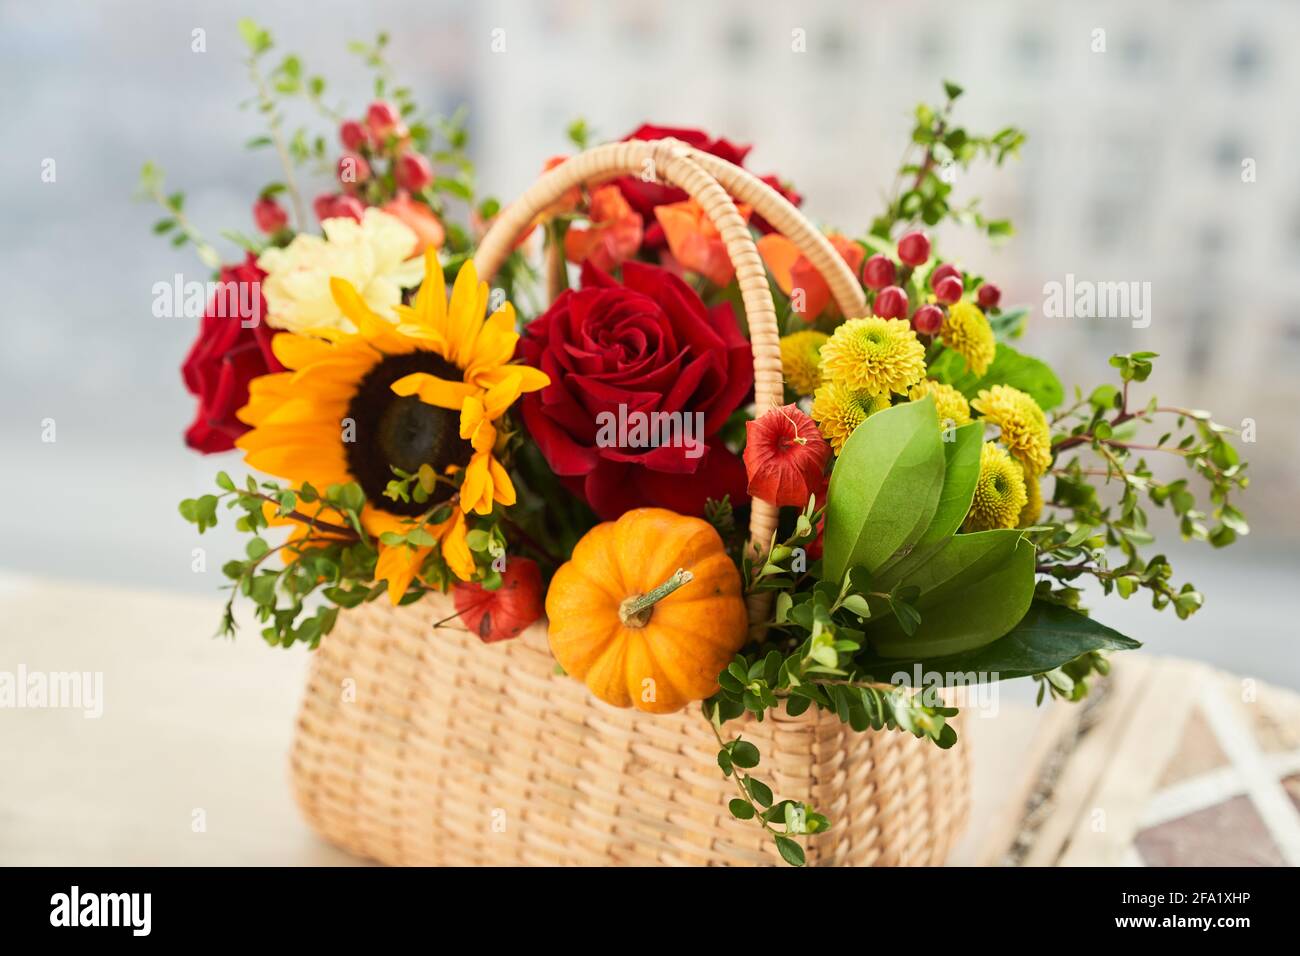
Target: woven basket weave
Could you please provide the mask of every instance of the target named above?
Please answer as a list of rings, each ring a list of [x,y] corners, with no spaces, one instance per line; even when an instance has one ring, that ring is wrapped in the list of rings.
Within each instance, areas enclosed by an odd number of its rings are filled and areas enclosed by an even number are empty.
[[[555,673],[543,623],[505,644],[484,645],[463,630],[429,627],[453,612],[446,597],[399,609],[380,603],[346,612],[315,654],[290,761],[296,796],[309,823],[328,840],[357,854],[391,864],[584,865],[648,865],[763,864],[779,862],[771,840],[756,823],[732,820],[726,805],[737,792],[716,766],[716,740],[696,706],[665,717],[615,709],[593,698],[580,682]],[[970,768],[965,745],[946,751],[902,733],[855,733],[832,714],[812,709],[795,719],[773,714],[762,723],[746,717],[740,730],[762,753],[761,775],[781,798],[807,802],[832,818],[833,828],[806,841],[810,865],[926,865],[942,863],[966,819]],[[756,403],[760,411],[783,400],[778,323],[763,265],[732,195],[789,237],[822,274],[845,315],[861,314],[866,305],[856,278],[826,239],[784,198],[741,168],[672,140],[614,143],[586,151],[544,175],[499,216],[474,257],[482,278],[491,279],[527,225],[572,187],[626,175],[649,175],[687,191],[716,225],[736,269],[754,354]],[[751,547],[765,549],[776,526],[777,510],[756,499],[751,507]],[[762,622],[768,612],[762,594],[750,597],[751,621]]]

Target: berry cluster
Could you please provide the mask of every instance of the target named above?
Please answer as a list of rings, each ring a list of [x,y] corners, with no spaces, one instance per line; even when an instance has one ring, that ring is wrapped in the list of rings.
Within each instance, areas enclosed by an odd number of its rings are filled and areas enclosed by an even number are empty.
[[[389,199],[407,194],[419,194],[433,183],[435,174],[431,162],[411,145],[411,135],[398,107],[381,99],[370,104],[363,120],[347,119],[340,124],[338,134],[344,151],[336,163],[336,176],[341,191],[321,194],[314,199],[313,207],[318,219],[345,217],[360,221],[367,205],[378,205]],[[289,217],[272,192],[266,192],[259,197],[253,208],[254,221],[263,233],[274,234],[287,227]],[[375,175],[378,164],[388,164],[386,175]]]
[[[958,302],[967,291],[967,277],[952,263],[941,263],[934,266],[925,278],[924,285],[916,284],[910,297],[906,287],[913,276],[922,277],[922,268],[931,260],[931,243],[924,231],[914,230],[902,236],[897,245],[898,263],[883,254],[871,255],[862,267],[862,281],[871,294],[874,315],[890,319],[909,319],[917,334],[933,335],[939,332],[945,319],[942,307]],[[986,311],[997,309],[1001,293],[996,285],[975,279],[973,285],[978,305]],[[923,291],[927,285],[929,290],[928,296]]]

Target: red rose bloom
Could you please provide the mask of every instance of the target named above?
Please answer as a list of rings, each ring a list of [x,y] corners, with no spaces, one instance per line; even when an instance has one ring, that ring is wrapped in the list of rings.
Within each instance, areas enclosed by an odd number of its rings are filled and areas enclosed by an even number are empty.
[[[625,176],[614,181],[634,210],[641,215],[646,225],[643,248],[655,250],[666,248],[666,237],[654,214],[655,207],[685,201],[688,197],[686,192],[675,187],[644,181],[638,176]],[[724,138],[713,139],[701,130],[644,124],[624,138],[627,140],[656,140],[670,137],[739,166],[743,166],[744,161],[753,146],[735,144]],[[795,206],[801,205],[802,197],[791,189],[784,188],[774,176],[764,176],[763,181],[779,191]],[[763,233],[774,231],[766,221],[756,214],[751,223]]]
[[[266,312],[266,304],[260,293],[260,284],[265,274],[256,266],[256,257],[250,253],[243,264],[221,268],[220,283],[236,284],[239,288],[219,291],[204,316],[199,333],[182,367],[182,374],[187,389],[200,400],[197,415],[185,435],[186,443],[199,452],[212,453],[233,449],[234,440],[250,428],[234,416],[248,400],[248,384],[253,378],[284,369],[272,353],[271,340],[276,332],[261,321]],[[242,305],[252,297],[248,284],[255,284],[258,289],[258,312],[254,316]],[[245,328],[245,320],[257,324]]]
[[[659,506],[687,515],[702,515],[706,500],[729,496],[734,505],[748,500],[744,464],[717,437],[717,432],[752,389],[752,353],[728,303],[708,309],[690,287],[665,269],[631,260],[623,265],[623,285],[587,262],[582,269],[582,289],[564,292],[547,311],[527,325],[517,350],[523,361],[548,373],[552,384],[521,399],[523,421],[552,469],[606,521],[636,506]],[[636,422],[667,411],[687,441],[636,441]],[[617,421],[617,440],[609,438]]]

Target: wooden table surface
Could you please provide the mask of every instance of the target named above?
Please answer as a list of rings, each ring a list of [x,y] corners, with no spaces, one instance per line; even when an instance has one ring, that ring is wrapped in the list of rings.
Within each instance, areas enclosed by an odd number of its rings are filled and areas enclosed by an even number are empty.
[[[267,648],[251,626],[234,641],[211,637],[220,613],[220,599],[105,588],[59,581],[0,576],[0,672],[86,672],[102,675],[102,715],[96,718],[76,709],[0,707],[0,865],[355,865],[361,862],[315,838],[298,816],[288,786],[286,755],[308,661],[308,652]],[[970,709],[965,742],[975,750],[972,824],[950,860],[951,864],[1001,863],[1022,834],[1026,807],[1061,736],[1074,731],[1080,710],[1063,705],[1035,709],[1026,682],[1015,682],[984,714]],[[1078,830],[1081,807],[1066,807],[1036,848],[1033,862],[1098,862],[1100,858],[1127,860],[1125,847],[1066,837]],[[1116,764],[1102,789],[1124,796],[1128,780],[1144,767]],[[1096,737],[1090,761],[1106,765],[1110,737]],[[1287,819],[1276,793],[1265,788],[1273,822]],[[1117,809],[1112,824],[1129,828],[1135,810]],[[1283,839],[1287,859],[1296,850]]]

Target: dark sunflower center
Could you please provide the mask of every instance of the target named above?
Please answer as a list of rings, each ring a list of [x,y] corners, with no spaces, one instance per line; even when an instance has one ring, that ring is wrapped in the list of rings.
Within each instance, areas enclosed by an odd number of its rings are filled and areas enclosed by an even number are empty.
[[[430,351],[409,354],[385,357],[363,378],[348,407],[348,416],[355,425],[352,440],[344,444],[349,470],[363,488],[370,502],[391,513],[416,516],[450,496],[450,487],[439,482],[429,500],[423,503],[395,501],[384,494],[387,484],[394,479],[393,466],[411,474],[427,463],[441,476],[450,465],[467,466],[472,452],[470,444],[459,437],[459,412],[426,404],[414,396],[399,397],[391,391],[392,382],[419,371],[457,382],[463,375],[458,368]]]

